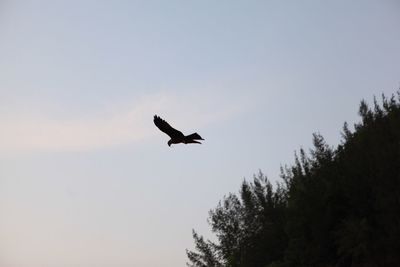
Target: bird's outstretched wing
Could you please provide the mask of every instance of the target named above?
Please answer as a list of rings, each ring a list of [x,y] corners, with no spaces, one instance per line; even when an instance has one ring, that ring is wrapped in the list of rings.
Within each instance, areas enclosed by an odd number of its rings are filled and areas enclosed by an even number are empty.
[[[180,138],[184,136],[183,133],[177,130],[172,127],[164,120],[159,117],[160,116],[155,115],[153,120],[155,125],[163,132],[170,136],[171,139],[178,138]]]

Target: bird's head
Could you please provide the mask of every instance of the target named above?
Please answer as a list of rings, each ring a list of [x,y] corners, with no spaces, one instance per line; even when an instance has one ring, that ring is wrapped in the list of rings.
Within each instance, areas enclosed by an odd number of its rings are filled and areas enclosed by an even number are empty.
[[[172,142],[170,139],[168,142],[168,146],[171,146]]]

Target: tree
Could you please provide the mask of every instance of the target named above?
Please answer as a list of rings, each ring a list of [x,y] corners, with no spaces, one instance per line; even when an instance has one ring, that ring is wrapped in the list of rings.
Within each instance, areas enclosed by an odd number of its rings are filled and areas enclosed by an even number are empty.
[[[266,264],[282,258],[287,239],[284,229],[285,213],[285,200],[283,188],[280,185],[276,191],[274,191],[271,184],[265,176],[260,172],[256,177],[255,175],[252,183],[243,181],[239,196],[231,194],[224,198],[215,209],[210,211],[209,216],[209,222],[220,243],[216,244],[209,241],[206,242],[194,232],[194,236],[197,252],[187,251],[188,258],[191,262],[188,266],[198,267],[205,266],[215,266],[250,267],[265,266]]]
[[[282,168],[281,177],[283,182],[274,190],[266,177],[260,172],[251,183],[244,181],[238,195],[228,194],[209,215],[209,222],[219,242],[205,241],[194,232],[194,236],[197,252],[187,251],[192,267],[236,266],[256,267],[347,266],[400,266],[400,177],[400,90],[397,99],[393,96],[387,99],[384,95],[380,106],[375,99],[372,110],[365,101],[361,102],[359,112],[362,122],[355,124],[353,133],[349,129],[347,123],[344,124],[341,144],[336,148],[329,147],[320,134],[313,134],[313,147],[308,155],[301,148],[299,156],[295,154],[295,162],[293,166]]]

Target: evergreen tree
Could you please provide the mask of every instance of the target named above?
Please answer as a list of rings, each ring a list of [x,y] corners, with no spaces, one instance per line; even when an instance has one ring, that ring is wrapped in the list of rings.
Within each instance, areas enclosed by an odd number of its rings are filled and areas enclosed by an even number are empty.
[[[300,157],[295,154],[295,165],[282,169],[281,176],[284,182],[274,190],[266,177],[260,172],[251,183],[244,181],[238,195],[231,194],[224,198],[215,209],[210,211],[209,223],[219,242],[212,243],[193,233],[197,252],[187,251],[188,257],[191,262],[188,266],[199,267],[234,267],[264,267],[335,266],[339,267],[378,266],[400,266],[400,186],[400,90],[397,99],[393,96],[389,99],[383,96],[381,107],[374,98],[374,105],[372,109],[362,100],[359,110],[361,122],[355,125],[355,131],[351,133],[346,122],[343,126],[342,143],[335,149],[327,145],[321,134],[313,134],[313,146],[308,157],[304,150],[300,149]]]
[[[224,198],[215,209],[210,211],[209,221],[213,231],[216,235],[219,241],[218,245],[209,241],[205,241],[194,232],[194,237],[196,248],[198,252],[187,251],[188,258],[191,262],[188,266],[198,267],[205,266],[259,267],[257,266],[264,266],[268,263],[282,258],[287,241],[286,235],[284,229],[286,203],[282,186],[274,191],[271,184],[261,172],[255,176],[252,183],[243,181],[239,196],[231,194]]]

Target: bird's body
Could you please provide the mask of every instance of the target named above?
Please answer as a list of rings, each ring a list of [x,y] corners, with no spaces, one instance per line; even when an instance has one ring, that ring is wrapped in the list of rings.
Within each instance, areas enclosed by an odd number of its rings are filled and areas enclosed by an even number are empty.
[[[160,118],[159,116],[155,115],[153,120],[155,125],[163,132],[167,134],[171,139],[168,141],[168,145],[182,143],[186,144],[195,143],[201,144],[198,140],[204,140],[199,134],[195,133],[186,136],[181,132],[180,131],[175,129],[169,125],[166,121]]]

